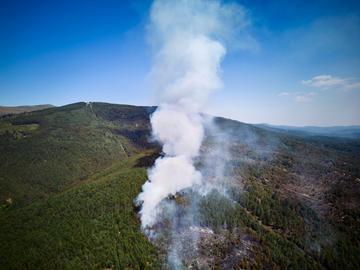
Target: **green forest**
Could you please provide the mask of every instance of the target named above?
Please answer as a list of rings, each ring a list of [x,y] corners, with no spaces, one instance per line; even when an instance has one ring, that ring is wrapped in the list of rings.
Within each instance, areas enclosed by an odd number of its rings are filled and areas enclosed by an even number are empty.
[[[155,108],[99,103],[77,103],[66,106],[19,114],[1,116],[0,124],[0,269],[164,269],[164,253],[162,247],[150,242],[141,230],[137,206],[133,203],[147,177],[147,170],[159,154],[159,146],[151,142],[149,117]],[[198,218],[203,228],[210,228],[224,240],[213,246],[210,255],[204,246],[204,254],[213,258],[212,269],[223,269],[228,256],[246,238],[251,245],[249,254],[237,261],[237,269],[360,269],[360,237],[360,191],[360,141],[343,139],[339,140],[319,137],[308,138],[271,131],[218,117],[215,122],[223,130],[229,130],[231,143],[230,151],[232,158],[226,165],[228,176],[237,184],[229,186],[227,197],[215,191],[199,198]],[[248,147],[249,134],[257,140],[257,148]],[[186,204],[186,194],[177,196],[177,204]],[[214,142],[210,139],[205,141],[205,148],[211,148]],[[253,161],[245,162],[244,157]]]

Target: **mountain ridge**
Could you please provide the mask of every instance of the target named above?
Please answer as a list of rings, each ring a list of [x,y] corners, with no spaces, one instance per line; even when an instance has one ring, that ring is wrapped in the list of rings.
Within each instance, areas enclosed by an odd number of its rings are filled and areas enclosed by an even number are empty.
[[[281,125],[259,124],[254,124],[257,126],[270,130],[278,130],[276,131],[291,133],[295,135],[316,136],[340,137],[344,138],[355,139],[360,139],[360,125],[352,125],[330,126],[323,127],[319,126],[291,126]]]
[[[12,106],[0,106],[0,116],[11,114],[17,114],[21,113],[34,111],[46,109],[55,107],[54,105],[48,104],[41,104],[39,105],[30,105]]]

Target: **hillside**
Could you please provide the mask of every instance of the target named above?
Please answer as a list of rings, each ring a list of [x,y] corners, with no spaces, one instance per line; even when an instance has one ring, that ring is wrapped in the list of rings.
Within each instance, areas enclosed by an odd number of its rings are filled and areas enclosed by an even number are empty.
[[[133,202],[146,178],[146,167],[150,167],[160,150],[157,145],[149,142],[150,129],[149,116],[156,108],[100,103],[77,103],[71,105],[0,118],[0,269],[159,269],[161,264],[166,268],[166,252],[169,247],[169,229],[166,216],[156,225],[162,227],[162,235],[150,242],[141,232],[136,208]],[[191,208],[190,201],[197,201],[197,228],[179,227],[178,240],[184,243],[190,230],[197,230],[200,241],[196,254],[187,254],[186,245],[181,246],[188,269],[356,269],[360,268],[359,254],[360,250],[360,140],[341,138],[296,136],[217,117],[213,124],[208,126],[206,138],[197,165],[205,177],[215,188],[205,196],[192,191],[185,191],[173,198],[180,218]]]
[[[43,105],[25,106],[13,106],[15,107],[7,106],[0,106],[0,116],[10,114],[16,114],[21,113],[34,111],[41,110],[53,107],[55,106],[49,104],[45,104]]]
[[[10,199],[14,206],[26,204],[34,200],[44,198],[51,194],[59,192],[86,178],[90,175],[110,165],[117,160],[126,158],[141,151],[147,146],[148,125],[147,118],[150,108],[125,106],[113,107],[109,105],[104,108],[104,104],[88,105],[83,102],[66,106],[39,111],[24,115],[16,115],[9,117],[4,117],[0,123],[0,132],[1,136],[0,145],[0,200]],[[112,119],[112,114],[116,114],[119,119]],[[138,126],[132,125],[134,120]]]

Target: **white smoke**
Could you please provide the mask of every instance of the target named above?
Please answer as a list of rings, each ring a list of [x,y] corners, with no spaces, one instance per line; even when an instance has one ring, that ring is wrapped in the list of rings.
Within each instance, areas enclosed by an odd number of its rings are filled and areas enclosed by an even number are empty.
[[[193,163],[199,152],[204,136],[204,121],[200,113],[204,106],[210,93],[222,87],[222,82],[220,78],[220,64],[226,53],[225,44],[235,41],[244,28],[248,23],[245,10],[241,6],[234,4],[224,4],[219,1],[203,0],[155,0],[151,9],[149,30],[155,49],[154,65],[151,73],[160,106],[151,117],[153,135],[163,146],[164,157],[159,158],[152,169],[148,173],[149,180],[143,185],[143,189],[137,200],[142,203],[141,220],[143,228],[151,227],[156,221],[159,203],[165,198],[202,181],[200,172],[196,169]],[[247,42],[237,43],[236,47],[242,46]]]
[[[157,207],[160,202],[169,195],[191,186],[195,183],[199,183],[201,179],[201,175],[195,168],[192,163],[192,159],[187,156],[182,155],[178,156],[159,158],[155,163],[154,167],[149,172],[149,180],[143,186],[143,192],[139,195],[138,199],[143,202],[141,213],[142,226],[151,226],[155,220],[157,215]]]

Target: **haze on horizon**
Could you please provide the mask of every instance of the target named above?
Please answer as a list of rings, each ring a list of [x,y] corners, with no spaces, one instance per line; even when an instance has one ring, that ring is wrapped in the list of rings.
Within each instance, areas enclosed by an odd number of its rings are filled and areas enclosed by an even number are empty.
[[[248,38],[234,44],[222,66],[223,89],[212,96],[206,112],[250,123],[265,123],[287,125],[313,125],[324,126],[360,124],[360,38],[360,3],[356,1],[325,0],[307,1],[296,0],[289,2],[284,0],[276,1],[245,0],[238,2],[246,8],[249,26]],[[63,105],[80,101],[99,101],[140,105],[155,105],[148,76],[151,66],[151,37],[146,36],[149,9],[151,1],[98,1],[46,1],[4,0],[0,4],[0,104],[9,106],[39,104]]]

